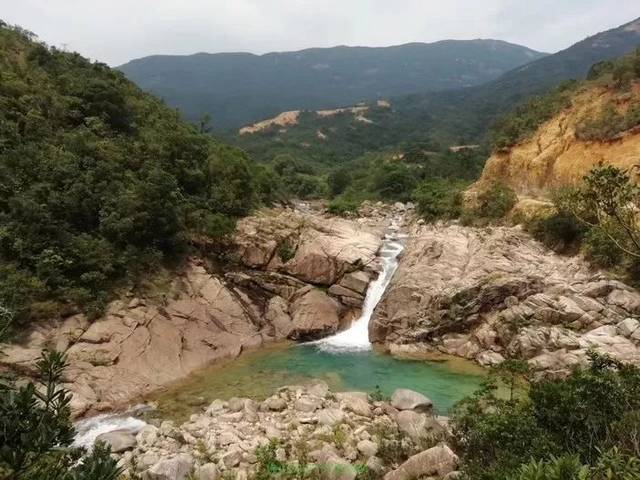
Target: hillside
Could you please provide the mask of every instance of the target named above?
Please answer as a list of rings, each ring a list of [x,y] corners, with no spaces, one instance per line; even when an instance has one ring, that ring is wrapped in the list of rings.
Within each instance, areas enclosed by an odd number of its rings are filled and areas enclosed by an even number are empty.
[[[135,285],[144,271],[146,277],[165,262],[175,262],[195,245],[233,230],[234,219],[242,216],[264,199],[257,181],[259,172],[241,152],[218,143],[181,120],[180,115],[134,85],[121,74],[100,63],[92,63],[77,54],[63,52],[38,42],[31,33],[0,23],[0,213],[0,306],[13,312],[18,322],[82,310],[94,316],[101,312],[115,287]],[[277,182],[270,174],[266,183]]]
[[[259,56],[246,53],[197,54],[188,56],[154,56],[136,59],[118,68],[143,89],[159,95],[171,106],[179,108],[188,119],[195,120],[209,113],[216,129],[235,128],[291,110],[311,110],[335,108],[362,101],[427,91],[436,91],[477,85],[496,78],[504,72],[545,55],[524,47],[494,40],[450,41],[427,44],[416,43],[384,48],[350,47],[319,48],[293,52],[271,53]]]
[[[418,145],[438,145],[442,147],[481,143],[486,140],[490,125],[525,99],[545,91],[549,88],[572,78],[583,79],[594,63],[622,56],[640,46],[640,19],[620,27],[594,35],[560,52],[540,59],[506,73],[497,79],[483,85],[459,90],[395,97],[390,99],[391,109],[372,108],[367,116],[373,123],[358,122],[351,116],[338,116],[322,119],[309,117],[286,129],[269,129],[255,135],[228,138],[259,159],[269,160],[282,153],[288,153],[311,162],[344,162],[362,155],[367,152],[388,149],[404,151]],[[316,135],[319,130],[324,136]]]
[[[600,164],[611,165],[627,169],[640,164],[640,68],[640,51],[610,66],[613,73],[604,73],[580,84],[568,93],[568,101],[557,107],[558,111],[549,119],[540,123],[530,134],[520,133],[521,140],[512,146],[497,148],[487,162],[478,185],[499,182],[507,185],[523,196],[544,196],[554,188],[578,183],[590,170]],[[513,117],[535,119],[530,110],[524,108]],[[620,67],[621,63],[627,65],[628,73]]]

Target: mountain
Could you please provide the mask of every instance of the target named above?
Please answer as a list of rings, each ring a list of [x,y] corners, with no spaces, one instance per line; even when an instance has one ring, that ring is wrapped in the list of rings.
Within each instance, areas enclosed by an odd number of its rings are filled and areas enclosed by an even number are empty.
[[[640,18],[632,22],[587,38],[558,53],[541,58],[516,68],[485,84],[462,89],[399,96],[390,99],[391,108],[380,108],[372,104],[366,116],[371,122],[363,122],[348,113],[331,117],[304,116],[304,120],[285,128],[272,128],[253,135],[241,135],[230,139],[259,159],[267,160],[287,152],[313,163],[343,163],[367,152],[384,149],[405,150],[413,145],[425,144],[428,150],[434,150],[434,143],[442,147],[482,143],[486,141],[490,125],[502,115],[512,110],[525,99],[540,93],[567,80],[584,78],[593,64],[625,55],[640,46]]]
[[[584,79],[592,66],[596,63],[621,57],[640,47],[640,17],[628,23],[613,29],[593,35],[561,51],[516,68],[485,84],[456,91],[448,91],[437,95],[431,94],[413,95],[394,99],[402,124],[407,118],[411,121],[426,120],[427,125],[434,135],[455,136],[457,131],[468,137],[467,141],[478,140],[487,133],[487,128],[499,115],[511,110],[514,106],[533,95],[543,93],[550,88],[570,79]]]
[[[0,23],[0,189],[0,309],[13,312],[18,323],[37,318],[52,318],[82,310],[94,316],[99,314],[116,287],[134,283],[161,265],[179,260],[192,244],[209,241],[232,230],[234,221],[260,202],[254,167],[240,151],[218,143],[181,119],[180,115],[104,64],[93,63],[75,53],[61,51],[37,41],[32,33]]]
[[[509,70],[545,56],[545,54],[520,46],[496,40],[477,40],[463,41],[447,40],[429,44],[415,43],[383,48],[351,47],[317,48],[294,52],[272,53],[259,56],[247,53],[198,54],[186,56],[152,56],[134,60],[118,68],[142,88],[160,96],[171,106],[179,108],[188,119],[195,120],[209,113],[217,130],[236,127],[270,117],[287,110],[333,108],[368,100],[428,91],[437,91],[473,86],[492,80]]]
[[[493,137],[498,144],[486,165],[475,189],[498,182],[511,188],[520,195],[530,197],[547,196],[552,189],[577,183],[592,169],[600,164],[609,165],[634,172],[634,167],[640,163],[640,51],[616,61],[609,69],[589,75],[590,79],[564,90],[560,96],[554,92],[543,97],[535,104],[524,105],[497,126]],[[632,178],[638,182],[638,176],[633,173]],[[545,104],[543,110],[537,107]]]

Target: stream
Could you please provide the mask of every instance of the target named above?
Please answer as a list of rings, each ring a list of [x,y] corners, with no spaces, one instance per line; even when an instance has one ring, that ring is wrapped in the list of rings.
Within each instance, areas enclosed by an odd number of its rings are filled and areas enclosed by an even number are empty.
[[[318,379],[326,381],[334,392],[354,390],[370,392],[378,391],[388,396],[397,388],[408,388],[424,394],[433,400],[437,413],[445,415],[455,403],[476,390],[484,378],[484,370],[468,361],[454,358],[423,359],[405,360],[392,357],[373,348],[368,337],[368,325],[375,308],[382,297],[398,266],[398,257],[402,251],[404,237],[393,224],[385,237],[379,252],[380,273],[367,290],[361,317],[355,321],[349,329],[319,341],[302,344],[280,343],[245,353],[236,359],[215,363],[149,396],[144,400],[158,404],[153,416],[181,421],[187,420],[190,414],[200,411],[213,400],[235,397],[266,398],[277,388],[285,385],[306,384]],[[77,432],[76,445],[90,447],[98,434],[115,430],[125,430],[135,433],[146,424],[132,412],[122,414],[104,415],[81,421],[76,424]]]

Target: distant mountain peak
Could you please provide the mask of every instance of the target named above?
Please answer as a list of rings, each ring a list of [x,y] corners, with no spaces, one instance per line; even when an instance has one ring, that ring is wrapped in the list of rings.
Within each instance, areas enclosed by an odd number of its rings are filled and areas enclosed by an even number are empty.
[[[195,120],[209,113],[216,128],[226,130],[269,118],[284,111],[329,109],[390,97],[427,91],[440,91],[478,85],[497,78],[502,73],[546,55],[525,47],[497,40],[446,40],[430,43],[412,43],[389,47],[350,47],[314,48],[293,52],[277,52],[259,55],[245,53],[203,54],[184,56],[153,56],[132,61],[118,68],[132,81],[161,97],[171,106],[179,108],[188,119]]]

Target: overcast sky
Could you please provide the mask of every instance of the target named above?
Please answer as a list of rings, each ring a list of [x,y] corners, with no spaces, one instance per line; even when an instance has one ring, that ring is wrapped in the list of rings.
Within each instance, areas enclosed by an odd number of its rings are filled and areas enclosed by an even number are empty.
[[[640,16],[640,0],[277,0],[0,0],[0,18],[31,30],[47,43],[77,51],[86,56],[114,65],[151,54],[187,54],[204,51],[211,52],[245,51],[259,53],[341,45],[387,46],[417,41],[428,42],[445,39],[497,38],[548,52],[558,51],[590,35],[628,22]]]

